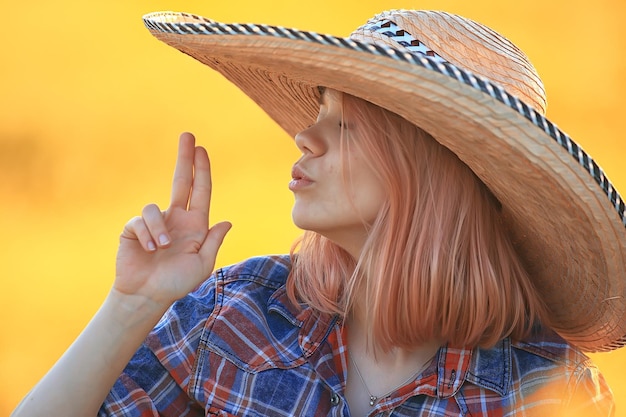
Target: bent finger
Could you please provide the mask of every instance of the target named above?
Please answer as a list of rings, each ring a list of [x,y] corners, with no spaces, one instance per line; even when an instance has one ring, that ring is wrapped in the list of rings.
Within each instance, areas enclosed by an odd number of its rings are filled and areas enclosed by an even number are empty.
[[[156,204],[150,204],[145,206],[142,212],[142,219],[153,241],[160,247],[164,247],[170,244],[170,238],[165,222],[163,214]]]
[[[144,222],[143,218],[139,216],[136,216],[127,223],[121,235],[120,239],[137,240],[144,249],[149,252],[155,251],[157,247],[147,227]]]

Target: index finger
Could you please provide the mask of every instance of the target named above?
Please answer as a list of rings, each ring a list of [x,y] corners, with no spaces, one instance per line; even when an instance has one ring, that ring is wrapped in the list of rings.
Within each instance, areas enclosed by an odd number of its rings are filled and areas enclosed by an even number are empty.
[[[180,135],[177,160],[173,178],[172,190],[170,206],[187,209],[187,206],[193,182],[193,169],[195,149],[195,138],[192,133],[185,132]]]

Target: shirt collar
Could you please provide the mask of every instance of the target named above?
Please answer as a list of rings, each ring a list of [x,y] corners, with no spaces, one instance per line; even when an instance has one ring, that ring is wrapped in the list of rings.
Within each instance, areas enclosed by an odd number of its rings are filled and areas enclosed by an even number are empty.
[[[316,312],[311,308],[307,306],[296,306],[291,303],[288,297],[285,286],[282,286],[273,293],[268,302],[268,311],[278,313],[295,326],[300,328],[299,335],[299,343],[305,356],[310,356],[320,345],[325,339],[337,320],[336,316]]]
[[[497,393],[503,397],[507,394],[511,385],[511,346],[510,339],[505,338],[489,349],[473,348],[475,349],[462,348],[442,347],[439,352],[437,371],[437,396],[441,398],[451,397],[457,393],[465,381]]]

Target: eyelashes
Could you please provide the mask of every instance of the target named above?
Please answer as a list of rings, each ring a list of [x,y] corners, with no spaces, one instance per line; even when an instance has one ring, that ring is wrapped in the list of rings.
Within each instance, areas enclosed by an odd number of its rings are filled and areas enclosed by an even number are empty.
[[[340,129],[348,129],[348,124],[343,121],[339,121],[337,124]],[[312,124],[308,124],[305,128],[304,130],[307,130],[311,128],[316,124],[314,123]]]

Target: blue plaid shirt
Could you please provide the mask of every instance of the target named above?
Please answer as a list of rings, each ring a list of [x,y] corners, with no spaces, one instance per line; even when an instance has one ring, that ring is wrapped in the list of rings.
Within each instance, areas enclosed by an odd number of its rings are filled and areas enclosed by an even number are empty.
[[[320,314],[309,308],[297,309],[288,300],[284,285],[290,270],[289,256],[255,258],[217,271],[195,291],[174,304],[148,336],[112,389],[100,411],[98,416],[349,416],[349,410],[344,395],[347,372],[347,348],[345,331],[336,317]],[[428,367],[415,379],[379,401],[370,416],[611,416],[614,411],[612,394],[598,370],[587,357],[553,333],[542,331],[529,340],[517,343],[506,338],[491,349],[461,349],[442,346]]]

